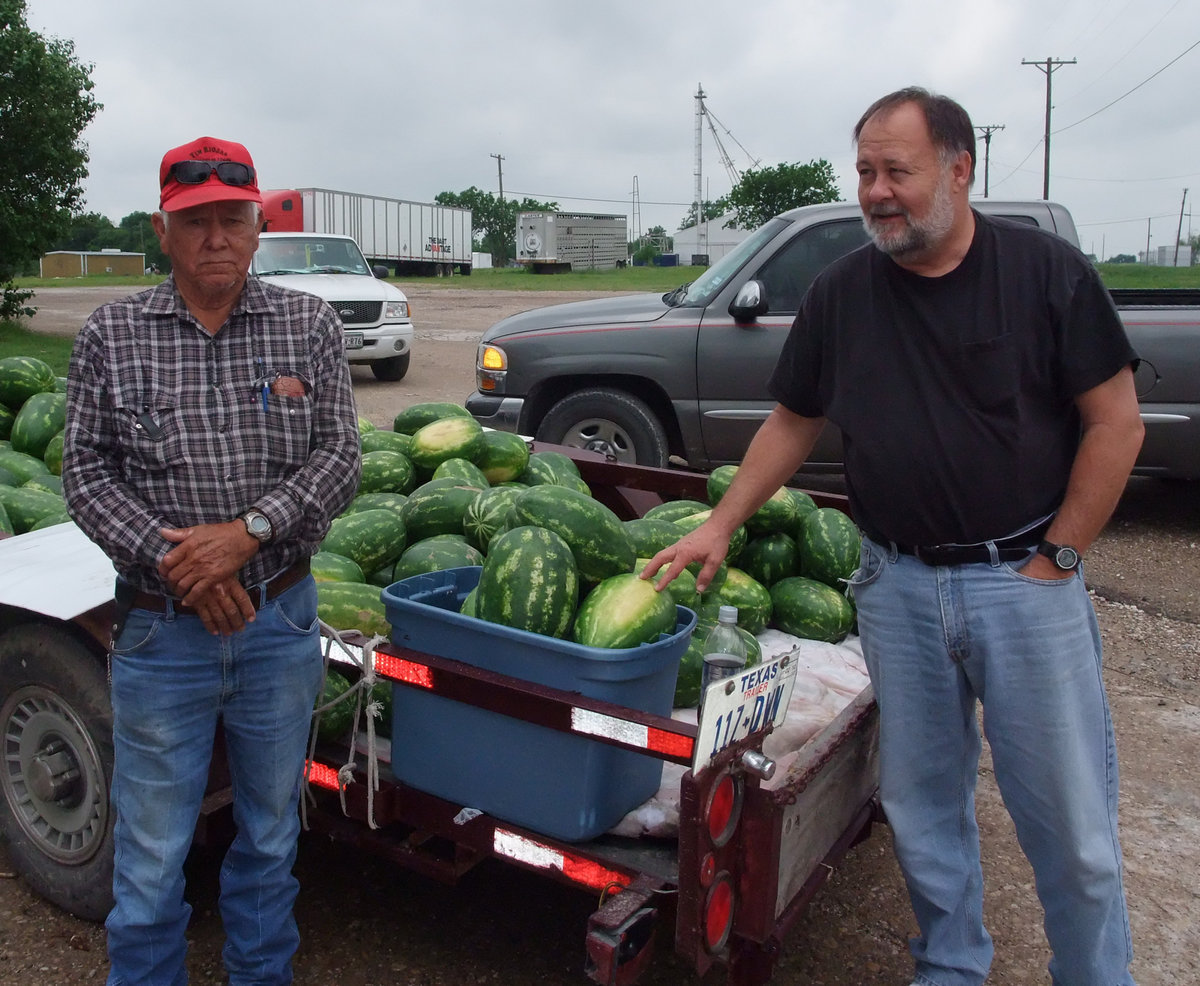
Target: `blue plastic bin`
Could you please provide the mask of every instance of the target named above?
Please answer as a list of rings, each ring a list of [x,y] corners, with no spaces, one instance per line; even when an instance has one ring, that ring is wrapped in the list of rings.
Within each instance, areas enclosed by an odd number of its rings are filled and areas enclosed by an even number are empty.
[[[583,841],[601,834],[656,792],[661,780],[662,760],[559,732],[405,686],[393,686],[392,770],[398,779],[409,786],[563,841]],[[457,612],[467,593],[477,585],[481,568],[468,566],[411,577],[385,588],[383,599],[395,644],[470,664],[475,667],[661,715],[670,715],[679,663],[697,619],[691,610],[677,606],[677,630],[653,643],[627,649],[593,648],[464,616]]]

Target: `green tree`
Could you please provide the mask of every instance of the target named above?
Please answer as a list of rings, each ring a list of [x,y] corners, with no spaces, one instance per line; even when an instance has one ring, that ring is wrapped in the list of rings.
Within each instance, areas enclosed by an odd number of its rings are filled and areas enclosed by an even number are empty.
[[[62,234],[83,199],[82,181],[87,175],[87,148],[79,136],[101,106],[92,95],[91,65],[81,65],[75,58],[73,41],[44,37],[28,28],[25,0],[0,0],[0,238],[0,285],[3,289],[0,319],[33,312],[25,306],[31,292],[17,290],[12,279],[28,267]]]
[[[730,203],[728,197],[721,197],[716,200],[705,200],[703,204],[703,216],[705,221],[721,217],[730,210]],[[697,225],[696,210],[696,205],[694,201],[689,207],[688,213],[681,222],[678,228],[680,230],[691,228]]]
[[[556,202],[539,202],[530,198],[502,200],[495,195],[473,186],[461,192],[441,192],[436,195],[434,201],[442,205],[470,209],[472,213],[472,225],[474,237],[483,251],[492,254],[493,266],[504,267],[515,255],[516,230],[518,213],[528,211],[556,211],[560,208]]]
[[[824,159],[817,159],[805,164],[794,163],[747,170],[727,196],[729,207],[736,213],[735,225],[744,229],[755,229],[771,218],[790,209],[807,205],[839,201],[841,197],[832,165]]]
[[[117,240],[122,237],[118,230],[106,216],[93,212],[85,212],[70,217],[68,226],[61,235],[47,247],[52,250],[83,251],[97,250],[105,247],[119,246]]]

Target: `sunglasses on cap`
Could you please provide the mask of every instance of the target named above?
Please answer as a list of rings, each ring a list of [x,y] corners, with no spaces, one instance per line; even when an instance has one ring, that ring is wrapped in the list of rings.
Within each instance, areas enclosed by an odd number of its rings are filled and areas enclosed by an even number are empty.
[[[256,176],[254,168],[247,164],[230,161],[186,160],[176,162],[171,165],[162,183],[163,188],[172,179],[181,184],[189,185],[204,184],[214,172],[221,182],[230,186],[245,186],[254,184]]]

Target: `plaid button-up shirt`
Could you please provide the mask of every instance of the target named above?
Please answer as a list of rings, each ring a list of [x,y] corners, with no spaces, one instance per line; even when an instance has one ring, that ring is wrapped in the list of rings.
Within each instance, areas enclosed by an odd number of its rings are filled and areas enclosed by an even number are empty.
[[[252,586],[316,551],[333,518],[345,508],[357,489],[360,467],[357,416],[340,323],[329,305],[314,296],[280,288],[249,278],[225,325],[212,336],[192,317],[170,278],[154,289],[99,307],[80,330],[73,352],[67,387],[67,413],[62,480],[69,512],[81,528],[111,557],[119,574],[141,590],[166,592],[156,567],[173,545],[161,536],[158,528],[227,522],[255,506],[271,520],[275,538],[256,553],[240,574],[243,585]],[[270,390],[278,377],[300,382],[304,395],[289,396]]]

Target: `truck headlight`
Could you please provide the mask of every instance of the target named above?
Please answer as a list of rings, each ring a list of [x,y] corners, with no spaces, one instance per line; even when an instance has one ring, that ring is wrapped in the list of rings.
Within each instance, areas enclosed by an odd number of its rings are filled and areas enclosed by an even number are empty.
[[[477,389],[482,393],[503,393],[507,368],[507,356],[503,350],[495,346],[481,343],[477,351]]]
[[[409,306],[407,301],[390,301],[385,303],[385,318],[390,319],[405,319],[409,318]]]

